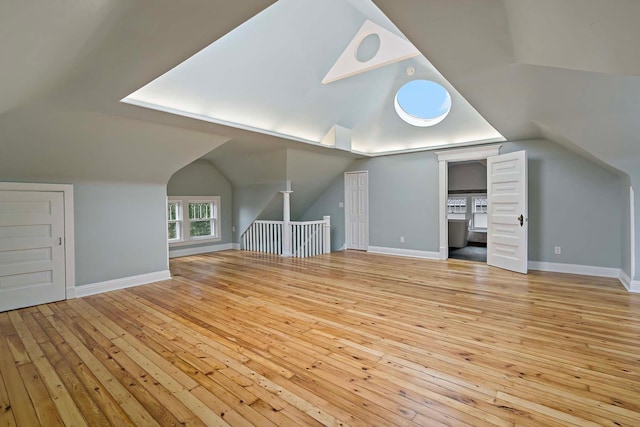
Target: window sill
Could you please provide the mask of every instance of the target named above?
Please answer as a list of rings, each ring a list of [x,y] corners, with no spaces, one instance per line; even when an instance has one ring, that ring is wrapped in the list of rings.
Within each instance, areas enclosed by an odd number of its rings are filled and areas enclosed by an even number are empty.
[[[170,248],[175,247],[187,246],[196,245],[207,243],[218,242],[222,240],[221,238],[205,238],[201,239],[193,239],[185,241],[183,241],[169,242],[169,246]]]

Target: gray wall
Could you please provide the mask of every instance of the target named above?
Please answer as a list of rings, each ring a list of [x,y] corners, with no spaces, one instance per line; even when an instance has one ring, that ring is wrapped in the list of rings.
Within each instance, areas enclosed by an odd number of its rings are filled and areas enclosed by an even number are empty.
[[[538,261],[620,268],[621,264],[621,235],[622,207],[624,203],[624,196],[621,191],[621,177],[554,143],[544,140],[533,140],[529,141],[505,143],[500,153],[505,153],[527,149],[529,174],[529,260]],[[562,255],[554,255],[554,246],[562,246]]]
[[[14,180],[8,177],[0,176],[0,181],[11,182],[33,182],[74,184],[74,219],[76,287],[100,282],[167,270],[168,262],[165,215],[166,207],[166,186],[157,184],[105,183],[63,181],[42,179],[34,180]]]
[[[621,179],[621,188],[620,190],[623,196],[623,203],[621,207],[622,211],[621,226],[621,270],[631,278],[632,272],[631,266],[634,260],[631,259],[631,253],[630,249],[631,243],[631,222],[632,220],[630,216],[630,188],[631,182],[628,176]]]
[[[634,190],[634,195],[635,201],[634,205],[635,221],[635,261],[635,276],[631,279],[640,280],[640,172],[637,173],[639,174],[630,176],[630,183]],[[631,268],[631,256],[629,253],[629,270],[628,274],[630,274]],[[629,217],[629,205],[624,213],[625,216]],[[625,189],[628,195],[629,189]],[[628,239],[631,240],[631,235]],[[629,231],[627,231],[627,232],[629,236]]]
[[[164,185],[148,184],[109,184],[92,183],[74,185],[74,200],[76,271],[76,284],[80,286],[115,279],[160,271],[168,269],[165,214],[166,208],[166,189]]]
[[[321,149],[310,150],[290,148],[282,148],[269,151],[245,151],[247,144],[243,142],[243,146],[234,153],[233,146],[223,147],[227,152],[213,159],[215,165],[228,176],[233,186],[234,202],[233,215],[236,231],[233,238],[235,242],[239,242],[241,235],[254,220],[283,220],[281,191],[289,189],[293,191],[290,197],[291,219],[298,220],[315,200],[322,195],[336,176],[340,175],[353,160],[354,155],[337,150]]]
[[[357,161],[348,168],[349,171],[369,170],[369,245],[426,251],[439,251],[438,194],[438,164],[436,156],[433,152],[420,152],[416,153],[379,157]],[[400,236],[405,236],[405,244],[400,244]]]
[[[299,221],[309,221],[318,220],[327,215],[331,217],[331,250],[336,251],[341,250],[345,242],[345,224],[344,207],[338,206],[344,202],[344,175],[340,174],[330,185],[326,191],[317,199],[301,217]]]
[[[620,177],[545,139],[503,143],[502,153],[526,149],[528,153],[529,181],[529,260],[617,268],[621,265],[623,239],[621,225],[624,202],[623,185]],[[347,170],[369,170],[370,220],[370,246],[437,251],[439,238],[438,219],[438,166],[435,154],[427,152],[373,158],[354,162]],[[340,178],[334,181],[330,187],[310,208],[304,215],[305,220],[324,214],[332,215],[333,249],[340,248],[344,242],[344,210],[336,207],[344,200],[344,181]],[[554,246],[562,246],[562,255],[554,255]],[[400,244],[399,236],[405,236],[405,245]]]
[[[236,228],[232,235],[232,242],[239,243],[242,234],[255,219],[273,219],[272,216],[277,215],[278,209],[276,197],[282,197],[279,192],[287,189],[286,176],[286,148],[261,148],[240,141],[239,145],[244,148],[234,152],[234,141],[229,145],[221,147],[209,156],[214,167],[228,179],[232,187],[233,198],[232,209],[232,226]],[[266,208],[265,217],[260,217]],[[280,206],[280,220],[282,210]],[[212,155],[218,153],[217,157]]]
[[[236,230],[233,236],[233,241],[239,244],[241,235],[251,224],[256,219],[274,219],[278,208],[282,202],[282,196],[279,192],[287,189],[287,181],[277,181],[258,184],[233,187],[233,220]],[[264,210],[273,207],[274,211],[268,213],[263,216],[261,215]],[[280,221],[282,211],[280,208]]]
[[[634,195],[635,201],[634,207],[635,213],[635,274],[633,278],[635,280],[640,280],[640,213],[640,175],[633,179],[632,183],[635,193]]]
[[[232,187],[228,180],[208,161],[198,160],[177,171],[171,178],[167,185],[167,196],[220,196],[221,210],[221,240],[214,244],[226,244],[232,242],[233,205],[232,196]],[[170,253],[174,250],[205,246],[209,246],[213,243],[206,243],[202,244],[189,245],[170,248]]]
[[[291,196],[291,218],[295,220],[299,219],[312,203],[322,195],[337,176],[341,176],[345,170],[353,161],[354,156],[339,150],[326,150],[314,152],[288,148],[287,153],[287,178],[291,183],[293,192]],[[317,220],[322,218],[313,218]]]
[[[487,186],[487,167],[479,162],[473,162],[471,163],[449,163],[448,174],[448,191],[467,190],[486,190]]]
[[[369,171],[369,245],[427,251],[438,251],[439,241],[437,195],[438,197],[438,166],[435,154],[430,151],[372,158],[355,161],[348,167],[347,171]],[[303,219],[317,219],[324,215],[332,215],[332,251],[341,248],[344,244],[344,208],[338,208],[338,204],[344,201],[344,177],[337,177],[329,188],[303,215]],[[400,244],[400,236],[405,236],[405,244]]]

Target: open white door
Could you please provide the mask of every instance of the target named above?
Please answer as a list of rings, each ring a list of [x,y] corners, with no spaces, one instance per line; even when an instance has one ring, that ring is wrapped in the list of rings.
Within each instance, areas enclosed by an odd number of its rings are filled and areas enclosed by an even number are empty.
[[[527,274],[528,254],[527,248],[528,232],[528,218],[527,159],[525,150],[487,158],[488,229],[487,242],[487,264],[521,273]]]
[[[15,191],[0,191],[0,312],[65,299],[65,229],[63,192]]]

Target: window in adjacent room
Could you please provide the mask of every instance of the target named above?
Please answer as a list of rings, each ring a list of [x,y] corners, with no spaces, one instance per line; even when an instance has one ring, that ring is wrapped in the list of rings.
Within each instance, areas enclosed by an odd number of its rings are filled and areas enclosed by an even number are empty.
[[[447,206],[448,208],[448,219],[465,219],[467,211],[467,197],[449,197]]]
[[[486,195],[478,197],[472,197],[472,221],[471,228],[478,230],[487,230],[487,199]]]
[[[183,197],[171,196],[168,201],[168,235],[170,244],[186,244],[199,242],[220,240],[220,197],[216,196],[202,197]]]
[[[181,213],[181,203],[176,201],[171,201],[167,203],[168,233],[168,238],[169,242],[173,242],[180,241],[182,233],[181,232],[182,228]]]

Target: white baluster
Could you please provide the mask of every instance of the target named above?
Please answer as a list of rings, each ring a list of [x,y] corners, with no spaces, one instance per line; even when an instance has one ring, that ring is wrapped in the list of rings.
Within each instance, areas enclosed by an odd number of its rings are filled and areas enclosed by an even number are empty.
[[[280,224],[276,224],[275,229],[275,236],[274,234],[275,242],[275,248],[276,254],[281,255],[280,246]]]
[[[310,255],[314,257],[317,253],[316,252],[316,243],[317,245],[316,232],[317,226],[318,225],[314,224],[310,226],[311,230],[311,236]]]
[[[305,224],[304,226],[303,224],[302,242],[303,248],[303,256],[304,258],[308,257],[308,252],[309,248],[308,243],[309,245],[309,234],[308,230],[309,226]]]
[[[256,226],[255,240],[256,244],[256,251],[260,252],[261,250],[261,224],[257,223]]]
[[[331,251],[331,237],[330,216],[325,216],[323,217],[324,223],[324,227],[323,225],[324,231],[324,248],[323,253],[330,253]]]

